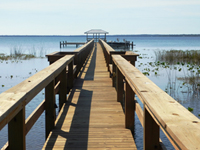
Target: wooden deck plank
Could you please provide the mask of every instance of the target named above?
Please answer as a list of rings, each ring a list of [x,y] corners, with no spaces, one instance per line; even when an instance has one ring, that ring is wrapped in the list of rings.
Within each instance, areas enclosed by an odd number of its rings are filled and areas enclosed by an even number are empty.
[[[59,149],[82,150],[80,149],[97,150],[130,150],[137,149],[133,138],[129,129],[125,129],[125,117],[120,103],[117,102],[117,95],[115,90],[112,86],[112,82],[109,77],[109,73],[107,70],[105,61],[102,50],[99,44],[97,44],[97,50],[93,51],[85,66],[81,72],[76,80],[72,90],[68,97],[68,101],[64,105],[56,121],[56,125],[55,129],[51,132],[45,144],[44,145],[43,149]]]

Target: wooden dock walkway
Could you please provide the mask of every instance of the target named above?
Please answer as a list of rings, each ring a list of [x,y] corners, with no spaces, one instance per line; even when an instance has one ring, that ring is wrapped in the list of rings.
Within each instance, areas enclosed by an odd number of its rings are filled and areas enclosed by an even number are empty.
[[[40,116],[45,112],[45,127],[46,141],[42,149],[57,149],[84,150],[89,149],[102,150],[122,150],[137,149],[131,132],[135,131],[135,114],[143,127],[143,150],[157,149],[165,150],[166,148],[160,137],[160,129],[162,130],[175,149],[187,149],[191,150],[196,149],[200,149],[200,120],[154,83],[135,67],[135,62],[137,59],[138,54],[116,51],[112,48],[104,41],[100,39],[98,44],[94,46],[94,39],[72,52],[54,52],[47,55],[50,65],[17,85],[0,94],[0,130],[8,124],[8,142],[4,145],[3,149],[26,149],[26,135],[31,129]],[[44,90],[45,99],[40,103],[30,115],[26,119],[26,106],[41,90]],[[58,116],[55,115],[56,109],[55,104],[56,94],[59,98],[58,109],[60,110]],[[33,138],[37,138],[38,131]],[[139,99],[142,104],[138,104]],[[137,94],[137,100],[134,98]],[[121,103],[123,103],[123,110],[121,104]]]
[[[117,100],[117,94],[115,89],[112,85],[112,81],[109,77],[109,73],[106,66],[105,60],[102,49],[98,42],[97,45],[93,50],[90,57],[86,62],[85,66],[84,66],[75,82],[67,101],[62,108],[57,118],[55,128],[49,135],[43,148],[44,149],[68,149],[72,150],[79,149],[77,150],[93,149],[98,150],[103,149],[108,150],[112,149],[119,150],[129,150],[137,149],[134,140],[132,136],[131,131],[125,128],[125,118],[123,110],[121,104]]]

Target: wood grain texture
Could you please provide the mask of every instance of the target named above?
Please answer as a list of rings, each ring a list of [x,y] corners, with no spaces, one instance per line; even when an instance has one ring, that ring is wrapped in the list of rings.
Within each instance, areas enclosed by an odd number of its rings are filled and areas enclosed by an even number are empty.
[[[1,129],[19,112],[22,108],[24,103],[25,105],[34,97],[58,75],[73,59],[74,56],[70,55],[67,55],[51,65],[39,72],[10,89],[0,94],[0,129]]]
[[[113,55],[113,60],[126,79],[130,84],[131,87],[138,97],[145,105],[151,112],[153,116],[159,124],[166,132],[170,136],[177,146],[178,148],[183,149],[200,149],[200,120],[165,92],[162,90],[150,80],[145,76],[136,68],[119,55]]]
[[[112,81],[109,77],[109,72],[107,72],[106,65],[102,50],[99,44],[97,44],[97,48],[92,52],[91,56],[87,61],[86,65],[81,69],[81,72],[78,76],[72,89],[67,101],[64,105],[59,114],[56,121],[56,125],[54,130],[50,134],[43,148],[44,149],[54,149],[87,150],[85,149],[94,150],[92,149],[98,150],[102,149],[107,150],[125,150],[136,149],[136,146],[130,130],[125,129],[125,122],[124,124],[125,117],[120,103],[117,102],[117,94],[114,87],[112,87]]]

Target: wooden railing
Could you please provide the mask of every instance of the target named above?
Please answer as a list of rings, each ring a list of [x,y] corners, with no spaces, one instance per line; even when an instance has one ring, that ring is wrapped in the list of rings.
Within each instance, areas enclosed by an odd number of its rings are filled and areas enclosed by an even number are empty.
[[[119,55],[109,55],[109,52],[111,52],[114,50],[104,42],[100,40],[100,42],[103,47],[107,63],[111,63],[109,62],[112,61],[112,68],[113,86],[116,87],[117,94],[117,98],[118,102],[123,102],[123,94],[125,93],[124,97],[125,109],[125,127],[134,130],[135,118],[135,111],[143,127],[144,132],[143,139],[143,147],[145,150],[150,149],[165,149],[160,138],[160,127],[166,136],[173,145],[175,149],[187,149],[191,150],[200,149],[200,120],[165,92],[161,89],[145,76],[136,68],[130,63],[126,59]],[[143,110],[137,102],[135,98],[135,93],[143,104]]]
[[[68,55],[64,54],[51,61],[51,65],[17,85],[10,89],[0,94],[0,131],[8,123],[8,143],[2,149],[26,149],[26,144],[25,137],[34,124],[43,112],[45,109],[45,118],[46,128],[45,126],[46,134],[46,139],[53,128],[54,128],[56,116],[55,113],[55,95],[59,92],[59,108],[61,108],[66,101],[67,89],[70,90],[73,86],[73,80],[76,75],[85,61],[87,57],[92,49],[94,44],[94,39],[78,49],[72,54],[68,53]],[[25,121],[25,107],[42,89],[45,89],[45,99],[32,113]],[[74,61],[76,61],[76,66],[79,68],[73,71]]]
[[[60,40],[60,48],[62,48],[62,45],[64,47],[68,45],[76,45],[77,48],[79,45],[84,45],[86,43],[82,42],[71,42],[63,41],[61,42]],[[91,40],[92,40],[92,39],[91,38]]]

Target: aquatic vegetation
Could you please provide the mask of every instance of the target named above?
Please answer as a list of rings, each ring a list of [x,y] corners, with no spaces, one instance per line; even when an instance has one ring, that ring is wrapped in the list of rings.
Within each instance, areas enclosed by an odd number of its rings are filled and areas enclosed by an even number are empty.
[[[193,108],[189,107],[188,106],[188,109],[191,113],[193,110]]]
[[[18,53],[12,53],[9,55],[4,55],[6,54],[0,55],[0,60],[3,60],[0,62],[3,63],[2,61],[13,60],[13,59],[16,60],[25,60],[33,58],[36,58],[36,56],[31,54],[26,54],[20,53],[16,52]],[[12,61],[12,63],[17,62],[19,61]],[[7,61],[6,63],[8,63]]]
[[[177,63],[178,65],[180,64],[185,65],[183,64],[188,63],[199,64],[200,54],[200,50],[185,50],[187,51],[179,50],[172,50],[168,51],[164,50],[162,51],[154,51],[156,58],[156,60],[161,60],[165,62],[170,62],[168,63],[173,64]]]
[[[150,75],[149,72],[143,72],[144,75],[148,75],[149,76]]]
[[[38,57],[43,58],[44,58],[46,54],[46,50],[43,47],[37,48],[36,49],[34,45],[32,48],[24,50],[21,46],[15,46],[12,48],[10,48],[10,54],[8,55],[1,53],[0,54],[0,60],[2,60],[1,63],[3,63],[3,61],[10,60],[16,60],[11,62],[13,63],[16,62],[18,60],[27,60]]]

